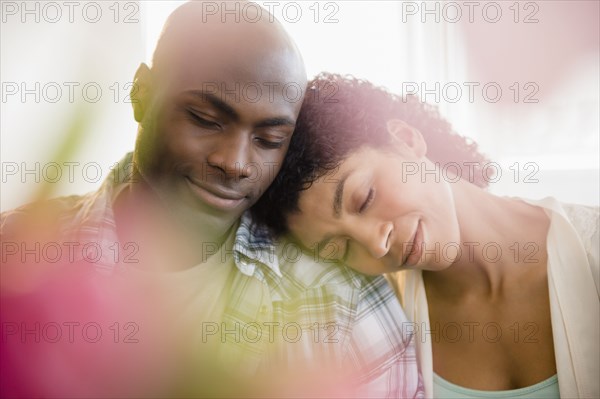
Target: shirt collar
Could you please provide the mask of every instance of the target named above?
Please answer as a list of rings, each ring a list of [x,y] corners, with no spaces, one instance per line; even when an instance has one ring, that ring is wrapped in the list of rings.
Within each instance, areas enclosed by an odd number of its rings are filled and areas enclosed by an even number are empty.
[[[242,217],[237,231],[233,249],[235,263],[242,273],[249,275],[253,275],[255,271],[257,262],[262,264],[274,272],[277,276],[282,277],[280,269],[279,260],[276,251],[276,244],[267,228],[259,225],[253,221],[248,210]]]

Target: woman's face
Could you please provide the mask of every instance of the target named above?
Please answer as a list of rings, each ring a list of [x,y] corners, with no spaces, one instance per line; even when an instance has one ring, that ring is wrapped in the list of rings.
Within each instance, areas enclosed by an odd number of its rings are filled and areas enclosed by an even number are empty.
[[[291,232],[305,247],[318,252],[321,258],[337,260],[365,274],[374,275],[406,269],[441,270],[450,265],[454,259],[460,240],[459,229],[451,186],[435,172],[434,164],[413,148],[404,146],[401,151],[385,151],[369,148],[364,148],[352,153],[333,171],[317,180],[309,189],[302,192],[299,201],[300,212],[288,216],[288,225]]]

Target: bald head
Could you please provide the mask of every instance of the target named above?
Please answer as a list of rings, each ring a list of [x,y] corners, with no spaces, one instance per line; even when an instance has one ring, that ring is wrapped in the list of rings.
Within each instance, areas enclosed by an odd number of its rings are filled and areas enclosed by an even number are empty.
[[[219,64],[221,68],[234,67],[238,69],[259,63],[269,70],[284,63],[289,72],[287,77],[291,81],[302,83],[306,75],[303,62],[297,47],[283,27],[268,11],[249,1],[230,1],[224,2],[202,1],[190,1],[177,8],[167,19],[153,55],[152,70],[162,78],[169,78],[170,74],[190,64],[192,60],[196,61],[195,65],[212,65]]]

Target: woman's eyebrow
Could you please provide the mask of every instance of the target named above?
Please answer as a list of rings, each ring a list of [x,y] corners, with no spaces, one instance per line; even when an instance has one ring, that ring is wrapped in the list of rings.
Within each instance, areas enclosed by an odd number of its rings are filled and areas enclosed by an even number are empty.
[[[347,179],[353,172],[353,170],[346,172],[338,182],[335,190],[333,204],[333,214],[334,218],[339,219],[341,215],[341,211],[343,200],[343,196],[344,186]]]

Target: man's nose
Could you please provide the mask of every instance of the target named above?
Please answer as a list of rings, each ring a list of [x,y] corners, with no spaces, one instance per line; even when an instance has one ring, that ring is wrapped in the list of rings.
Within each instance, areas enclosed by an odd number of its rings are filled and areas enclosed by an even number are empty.
[[[217,137],[211,151],[207,157],[207,161],[210,166],[217,169],[223,174],[226,179],[233,179],[237,180],[249,177],[250,152],[251,150],[249,139],[250,135],[244,134],[244,132],[236,131],[225,133]]]
[[[391,235],[393,231],[393,225],[391,222],[379,221],[370,221],[366,223],[358,223],[355,227],[355,235],[358,241],[375,259],[379,259],[387,254],[391,245]]]

